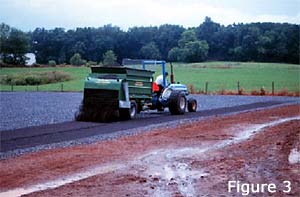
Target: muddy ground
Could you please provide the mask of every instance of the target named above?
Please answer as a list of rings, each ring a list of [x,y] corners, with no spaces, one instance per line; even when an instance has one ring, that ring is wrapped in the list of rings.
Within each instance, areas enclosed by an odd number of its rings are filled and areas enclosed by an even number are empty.
[[[286,195],[295,196],[300,196],[300,119],[299,104],[260,111],[207,119],[193,124],[186,124],[172,129],[164,128],[145,133],[97,143],[92,145],[86,145],[42,151],[0,161],[0,196],[11,196],[23,194],[30,196],[218,196],[222,195],[229,196],[241,196],[241,191],[237,192],[235,187],[228,193],[228,181],[240,181],[240,183],[267,184],[275,183],[276,189],[275,193],[261,192],[258,196],[282,196]],[[290,181],[291,192],[283,193],[289,189],[286,181]]]

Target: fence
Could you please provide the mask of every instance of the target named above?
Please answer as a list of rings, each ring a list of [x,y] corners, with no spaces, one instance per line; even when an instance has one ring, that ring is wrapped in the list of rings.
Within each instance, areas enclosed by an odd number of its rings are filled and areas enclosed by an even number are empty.
[[[290,92],[285,88],[281,89],[279,88],[276,90],[275,82],[273,81],[271,82],[270,87],[271,87],[269,90],[262,86],[257,90],[258,89],[252,89],[247,91],[243,88],[241,83],[238,80],[236,83],[236,89],[234,90],[227,90],[222,88],[217,90],[216,88],[212,88],[210,91],[210,82],[206,81],[204,84],[204,86],[203,90],[196,91],[193,85],[190,84],[188,87],[189,88],[189,92],[197,94],[212,94],[231,95],[261,95],[280,96],[300,96],[300,91],[290,91]]]
[[[69,90],[65,90],[64,85],[62,82],[61,84],[57,84],[57,86],[52,86],[52,88],[39,88],[41,87],[40,85],[32,86],[24,86],[12,85],[8,86],[11,88],[7,89],[4,89],[4,91],[12,91],[10,92],[19,91],[25,91],[25,92],[29,91],[33,92],[32,91],[40,92],[38,91],[53,91],[62,92],[67,91]],[[0,91],[3,91],[3,88],[1,88],[2,90]]]
[[[276,96],[274,95],[283,96],[300,96],[300,91],[288,92],[288,90],[286,89],[279,89],[279,87],[276,91],[275,81],[272,81],[269,87],[271,87],[270,91],[263,87],[257,90],[251,90],[247,92],[246,92],[244,88],[242,88],[242,84],[238,80],[236,83],[236,89],[234,90],[219,89],[213,88],[210,89],[212,82],[205,81],[203,90],[196,91],[193,85],[188,85],[189,91],[193,94],[211,94],[232,95],[269,95]],[[53,91],[57,92],[76,91],[81,91],[79,90],[73,90],[71,86],[66,88],[62,82],[61,84],[57,84],[53,85],[49,88],[42,87],[38,85],[34,86],[15,86],[17,85],[6,86],[6,88],[1,88],[1,91],[12,91],[10,92],[19,91],[29,91],[33,92],[33,91],[37,92],[42,91]]]

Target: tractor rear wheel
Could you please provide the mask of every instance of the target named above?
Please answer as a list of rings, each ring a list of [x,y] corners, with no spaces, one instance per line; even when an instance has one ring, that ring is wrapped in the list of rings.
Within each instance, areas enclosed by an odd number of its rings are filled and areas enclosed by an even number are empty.
[[[184,114],[186,109],[186,98],[183,92],[181,91],[173,90],[169,98],[169,110],[172,115],[175,115]]]
[[[191,112],[196,112],[197,108],[197,103],[196,99],[192,98],[191,98],[189,99],[188,100],[188,111]]]
[[[121,120],[127,120],[134,119],[137,113],[137,103],[135,101],[131,101],[131,104],[129,109],[125,109],[127,108],[123,109],[121,109],[123,108],[119,109],[119,116]]]

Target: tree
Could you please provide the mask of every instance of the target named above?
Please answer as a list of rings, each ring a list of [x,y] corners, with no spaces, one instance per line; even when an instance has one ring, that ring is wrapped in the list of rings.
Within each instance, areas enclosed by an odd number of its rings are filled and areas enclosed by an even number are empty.
[[[244,55],[243,48],[240,46],[236,47],[235,47],[232,52],[233,52],[234,60],[240,60],[244,59]]]
[[[167,59],[168,57],[168,53],[172,48],[177,46],[178,40],[180,39],[181,35],[184,31],[185,29],[182,27],[183,26],[166,24],[164,25],[159,26],[158,30],[155,36],[154,41],[158,47],[158,48],[160,52],[162,60],[163,59]]]
[[[205,41],[195,41],[191,42],[188,42],[183,49],[183,59],[187,62],[201,62],[206,60],[209,48],[208,43]]]
[[[116,64],[117,58],[117,57],[113,51],[111,50],[106,51],[103,55],[103,65],[105,66],[112,65]]]
[[[16,65],[19,64],[24,65],[26,60],[25,54],[29,51],[29,37],[23,32],[14,28],[11,28],[7,25],[2,23],[0,26],[0,37],[1,35],[0,42],[0,47],[1,51],[0,52],[4,63],[12,64]]]
[[[172,48],[170,51],[169,49],[168,56],[168,60],[172,62],[175,61],[175,62],[180,61],[183,59],[180,55],[182,54],[182,50],[178,47],[176,47]]]
[[[209,48],[208,43],[205,41],[198,41],[194,30],[186,30],[186,31],[182,33],[182,37],[181,38],[178,42],[179,47],[175,47],[169,51],[168,58],[172,61],[179,61],[190,62],[205,61],[207,58],[207,56]]]
[[[189,42],[193,42],[198,40],[197,39],[196,34],[194,30],[190,29],[191,30],[187,30],[182,33],[181,38],[178,42],[178,45],[180,48],[184,48],[185,44]]]
[[[220,40],[221,42],[226,38],[225,35],[227,35],[223,32],[222,31],[222,28],[220,24],[213,22],[211,18],[206,16],[204,22],[196,28],[197,39],[202,40],[206,40],[210,47],[209,52],[209,57],[213,58],[218,57],[219,50],[223,50],[220,47]],[[222,32],[222,33],[223,34],[218,34],[219,32]]]
[[[83,65],[85,60],[82,59],[80,54],[79,53],[75,53],[70,59],[70,64],[73,65],[78,66]]]
[[[43,28],[36,28],[31,34],[30,32],[31,40],[31,49],[36,55],[36,59],[38,63],[46,63],[50,60],[55,60],[56,62],[63,63],[64,63],[71,58],[70,57],[76,52],[71,52],[69,56],[66,56],[66,53],[71,51],[72,50],[68,50],[66,46],[68,42],[71,38],[67,36],[64,29],[62,28],[56,28],[52,30],[47,30]]]
[[[87,48],[86,49],[85,43],[81,42],[82,41],[77,41],[75,45],[72,47],[71,52],[74,53],[84,54]]]
[[[10,29],[11,29],[10,26],[4,23],[1,23],[0,26],[0,52],[2,52],[3,48],[3,46],[8,38],[9,37]]]
[[[145,59],[160,59],[161,57],[160,52],[157,46],[154,42],[151,42],[143,46],[140,50],[140,52],[139,52],[141,57]]]
[[[76,53],[80,53],[82,58],[87,60],[96,62],[103,61],[103,57],[98,54],[103,54],[109,50],[113,50],[119,61],[123,58],[149,58],[149,54],[153,57],[152,52],[157,48],[162,59],[168,58],[173,59],[175,53],[177,61],[183,61],[184,55],[188,49],[186,47],[187,43],[205,40],[208,44],[209,48],[207,58],[211,60],[244,61],[261,61],[278,62],[299,63],[299,41],[300,25],[284,23],[259,23],[235,24],[224,26],[212,21],[209,17],[206,17],[203,23],[195,28],[190,28],[186,29],[181,26],[166,24],[158,27],[154,26],[146,27],[133,27],[125,31],[116,26],[106,25],[96,28],[90,27],[80,28],[66,31],[61,28],[56,28],[48,30],[42,28],[38,28],[32,32],[26,33],[31,39],[31,51],[35,53],[37,62],[46,64],[50,60],[54,60],[58,63],[63,63],[69,60]],[[0,31],[1,35],[0,44],[1,53],[3,54],[3,42],[6,42],[11,32],[11,28],[4,24],[0,24]],[[193,43],[188,45],[190,47],[194,46],[199,49],[200,44]],[[9,58],[11,56],[7,55],[5,57]],[[179,48],[172,50],[175,47]]]
[[[211,18],[206,16],[204,21],[199,27],[198,26],[196,30],[197,38],[200,40],[207,40],[207,42],[212,43],[214,35],[216,32],[220,31],[221,25],[217,23],[213,22]]]

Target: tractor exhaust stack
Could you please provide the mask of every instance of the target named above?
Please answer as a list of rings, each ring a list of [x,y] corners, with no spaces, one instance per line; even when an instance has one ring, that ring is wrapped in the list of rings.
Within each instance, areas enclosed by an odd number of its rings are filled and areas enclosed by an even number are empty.
[[[175,82],[174,78],[173,67],[172,62],[170,62],[171,70],[170,80],[171,84],[174,84]]]

